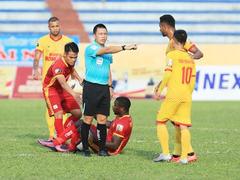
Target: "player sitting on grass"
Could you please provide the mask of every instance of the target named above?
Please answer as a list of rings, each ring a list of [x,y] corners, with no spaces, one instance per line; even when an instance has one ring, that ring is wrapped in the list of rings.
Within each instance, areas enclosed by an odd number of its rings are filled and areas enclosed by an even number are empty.
[[[120,153],[126,145],[130,137],[132,130],[132,120],[129,114],[129,109],[131,105],[130,100],[126,97],[118,97],[114,102],[113,108],[113,112],[117,115],[113,121],[108,121],[107,124],[108,129],[106,145],[109,155],[116,155]],[[63,133],[51,143],[45,144],[42,141],[41,145],[45,146],[60,152],[73,152],[77,150],[76,146],[80,141],[79,131],[81,128],[81,122],[73,124],[65,129]],[[92,125],[91,124],[89,140],[89,144],[93,151],[97,153],[99,151],[97,130],[96,126]],[[65,144],[68,139],[71,139],[70,143],[66,146]],[[78,126],[78,131],[77,129]]]

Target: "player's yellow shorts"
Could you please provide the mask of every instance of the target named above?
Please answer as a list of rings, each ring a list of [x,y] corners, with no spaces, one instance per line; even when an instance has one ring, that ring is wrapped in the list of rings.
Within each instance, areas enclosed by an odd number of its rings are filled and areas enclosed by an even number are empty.
[[[179,125],[191,126],[191,108],[192,102],[179,102],[164,100],[161,105],[159,112],[158,110],[157,118],[157,122],[162,123],[167,122],[165,121],[171,120],[174,124]]]

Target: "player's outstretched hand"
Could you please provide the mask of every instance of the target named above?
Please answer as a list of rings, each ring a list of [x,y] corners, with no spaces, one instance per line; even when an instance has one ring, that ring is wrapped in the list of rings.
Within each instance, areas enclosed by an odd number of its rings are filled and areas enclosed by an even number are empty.
[[[41,79],[41,75],[39,71],[37,70],[33,70],[32,78],[35,80],[40,80]]]
[[[125,46],[125,50],[137,50],[137,45],[135,44],[131,45],[127,45]]]

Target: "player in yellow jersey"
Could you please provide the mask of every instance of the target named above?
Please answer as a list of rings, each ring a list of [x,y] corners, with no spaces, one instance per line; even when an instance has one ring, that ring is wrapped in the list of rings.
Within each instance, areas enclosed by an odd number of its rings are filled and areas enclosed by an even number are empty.
[[[160,24],[159,22],[160,31],[164,37],[168,37],[169,41],[169,42],[168,46],[166,50],[166,54],[171,51],[174,50],[173,43],[173,36],[175,29],[175,20],[173,16],[168,14],[167,14],[160,16]],[[203,57],[203,53],[199,50],[195,44],[189,41],[185,41],[187,42],[184,45],[184,49],[190,54],[193,59],[199,59]]]
[[[175,20],[173,16],[168,14],[167,14],[160,16],[160,24],[159,22],[160,31],[164,37],[168,37],[169,41],[168,46],[166,50],[166,54],[171,51],[174,50],[173,43],[173,37],[175,29]],[[187,40],[184,45],[184,49],[188,52],[193,59],[199,59],[203,57],[203,54],[199,48],[193,43]],[[180,158],[175,154],[179,154],[180,150],[180,128],[177,126],[175,126],[175,133],[176,131],[175,137],[174,150],[173,155],[173,159],[176,158]],[[189,152],[189,156],[191,156],[194,160],[196,159],[196,155],[193,150],[192,147],[190,147]]]
[[[178,162],[185,164],[194,160],[188,155],[191,144],[189,128],[191,125],[191,112],[192,94],[195,84],[196,72],[194,60],[184,48],[185,43],[187,38],[187,33],[183,30],[175,30],[173,38],[173,44],[174,50],[169,52],[167,55],[167,63],[164,74],[163,79],[159,87],[156,89],[155,94],[159,98],[163,89],[167,86],[167,92],[166,97],[161,106],[157,116],[157,132],[158,138],[162,148],[162,152],[159,156],[154,159],[155,162],[166,161],[172,161],[172,156],[170,155],[168,141],[168,131],[166,125],[166,121],[171,120],[174,125],[180,127],[180,149],[177,155],[180,155],[180,158],[174,160]]]
[[[72,40],[66,36],[61,34],[60,29],[60,22],[58,18],[56,17],[51,17],[48,21],[49,34],[42,36],[38,41],[36,47],[34,60],[33,67],[33,78],[37,80],[40,79],[44,80],[44,78],[46,74],[48,69],[54,61],[60,57],[64,54],[64,47],[66,43],[72,42]],[[49,130],[49,140],[51,140],[54,136],[54,118],[49,116],[46,108],[46,112],[45,115]],[[43,62],[42,71],[42,75],[40,74],[39,67],[39,62],[41,58],[42,56]]]

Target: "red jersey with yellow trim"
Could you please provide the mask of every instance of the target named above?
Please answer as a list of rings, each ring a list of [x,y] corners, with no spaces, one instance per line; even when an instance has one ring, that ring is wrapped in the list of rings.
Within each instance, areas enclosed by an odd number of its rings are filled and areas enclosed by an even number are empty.
[[[60,75],[64,75],[65,79],[66,77],[66,81],[67,81],[74,69],[74,67],[67,64],[64,60],[65,59],[60,58],[54,62],[49,68],[43,82],[43,89],[49,88],[53,88],[57,90],[62,90],[62,88],[60,84],[57,80],[56,77]]]
[[[118,150],[112,151],[110,150],[112,149],[108,149],[108,151],[110,155],[114,155],[119,154],[126,145],[131,135],[132,129],[132,119],[130,115],[126,115],[119,118],[114,119],[112,122],[110,127],[108,131],[107,137],[107,141],[112,141],[112,139],[113,135],[118,136],[122,138],[122,142],[121,143],[117,149]]]
[[[52,63],[58,59],[63,56],[64,52],[64,45],[72,41],[71,39],[66,36],[62,35],[56,40],[52,39],[50,35],[48,34],[39,39],[36,46],[36,51],[39,51],[43,53],[43,61],[42,74],[43,80],[45,76],[49,67],[50,67]]]

